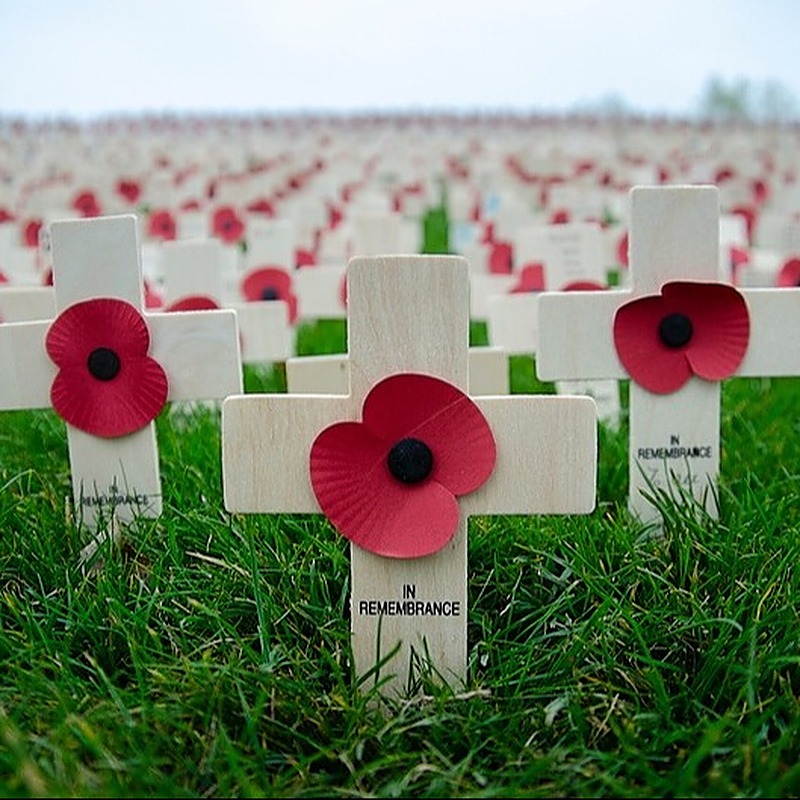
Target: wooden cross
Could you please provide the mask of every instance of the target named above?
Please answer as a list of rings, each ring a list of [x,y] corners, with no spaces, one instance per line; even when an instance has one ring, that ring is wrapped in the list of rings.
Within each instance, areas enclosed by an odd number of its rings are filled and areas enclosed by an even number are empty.
[[[413,677],[412,654],[428,654],[438,673],[451,682],[465,678],[467,649],[467,518],[475,514],[589,513],[594,505],[595,469],[595,423],[593,403],[590,399],[516,395],[473,399],[490,425],[497,447],[497,461],[491,476],[478,490],[459,498],[460,517],[454,538],[441,550],[421,558],[398,559],[379,556],[357,546],[351,546],[351,620],[355,665],[361,676],[400,645],[398,653],[383,670],[394,675],[393,690],[402,690]],[[309,457],[315,437],[334,422],[360,420],[364,398],[383,378],[400,373],[423,373],[437,377],[465,391],[468,384],[469,277],[465,259],[445,256],[385,256],[353,258],[348,267],[348,334],[350,390],[346,396],[252,395],[227,398],[223,406],[223,477],[226,509],[247,513],[320,513],[309,475]],[[405,599],[440,611],[428,617],[391,613]]]
[[[93,529],[112,514],[121,523],[137,516],[159,516],[162,506],[155,424],[151,421],[132,433],[108,439],[67,424],[74,502],[80,518]],[[136,219],[133,215],[51,223],[51,230],[57,315],[82,301],[94,298],[113,298],[125,301],[138,310],[142,309],[142,279]],[[149,356],[162,366],[168,381],[168,401],[221,398],[242,391],[241,363],[235,313],[231,311],[144,314],[150,337]],[[51,387],[59,370],[45,350],[45,340],[53,320],[12,323],[0,326],[0,362],[5,378],[0,384],[0,410],[44,408],[51,406]]]
[[[619,308],[637,297],[658,294],[664,284],[673,281],[718,282],[719,207],[716,187],[689,187],[637,187],[631,191],[630,264],[633,284],[631,290],[606,292],[545,293],[539,300],[539,347],[536,371],[541,379],[630,378],[616,351],[613,335],[614,318]],[[656,394],[630,381],[629,506],[644,521],[658,522],[659,510],[648,499],[656,488],[680,497],[679,488],[687,489],[712,514],[716,514],[715,491],[719,468],[720,382],[693,377],[681,388],[669,394]],[[800,375],[800,293],[784,290],[741,290],[749,311],[750,337],[744,358],[735,373],[738,377]]]

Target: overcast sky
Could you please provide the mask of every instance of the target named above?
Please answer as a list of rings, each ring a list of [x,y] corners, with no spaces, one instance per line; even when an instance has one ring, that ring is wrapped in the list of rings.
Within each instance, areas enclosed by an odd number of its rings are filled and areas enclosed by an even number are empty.
[[[695,111],[704,84],[712,74],[728,82],[743,77],[758,85],[777,80],[800,99],[800,0],[424,0],[0,0],[0,115],[91,117],[116,113],[179,111],[408,110],[457,109],[569,110],[580,104],[614,96],[638,111],[680,114]]]

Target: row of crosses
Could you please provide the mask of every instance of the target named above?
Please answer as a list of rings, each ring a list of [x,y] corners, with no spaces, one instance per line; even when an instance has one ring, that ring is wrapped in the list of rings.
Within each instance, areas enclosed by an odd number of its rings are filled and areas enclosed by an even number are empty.
[[[474,397],[468,395],[469,273],[465,259],[448,256],[389,256],[352,259],[347,270],[349,393],[341,395],[242,395],[240,350],[234,311],[144,313],[140,256],[134,216],[55,222],[50,231],[57,319],[0,325],[0,409],[54,407],[67,424],[74,502],[85,525],[96,530],[111,516],[118,522],[162,513],[154,419],[167,401],[222,397],[222,459],[225,508],[234,513],[323,513],[351,543],[351,627],[355,668],[360,676],[381,663],[386,689],[409,687],[417,660],[424,658],[448,682],[464,681],[467,661],[467,523],[470,515],[590,513],[595,504],[596,424],[594,401],[585,397],[530,396]],[[712,502],[719,465],[719,376],[703,360],[711,350],[697,310],[706,302],[720,306],[727,326],[728,295],[718,301],[707,285],[718,284],[718,196],[714,187],[635,188],[632,192],[630,258],[634,279],[632,290],[544,294],[540,300],[539,375],[545,379],[632,378],[630,402],[630,508],[644,521],[657,519],[652,491],[677,485],[715,512]],[[793,290],[726,290],[745,311],[745,321],[730,311],[730,349],[742,353],[725,375],[800,375],[800,294]],[[647,363],[656,391],[641,387],[623,362],[639,357],[639,343],[619,344],[621,322],[658,313],[661,290],[689,298],[662,316],[656,348],[670,369],[686,368],[676,357],[695,348],[702,364],[675,389]]]

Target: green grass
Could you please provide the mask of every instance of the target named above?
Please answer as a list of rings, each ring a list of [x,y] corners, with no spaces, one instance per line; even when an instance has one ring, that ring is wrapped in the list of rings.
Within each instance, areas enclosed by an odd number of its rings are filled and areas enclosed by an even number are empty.
[[[320,516],[230,516],[222,507],[217,410],[200,408],[183,417],[165,411],[157,421],[165,499],[162,518],[133,524],[118,543],[104,545],[90,570],[78,563],[88,535],[70,522],[64,508],[70,489],[64,424],[50,411],[5,413],[0,426],[0,791],[3,795],[336,796],[788,796],[800,793],[800,570],[800,420],[800,379],[731,381],[723,387],[721,519],[665,504],[665,535],[655,538],[627,516],[626,430],[599,430],[598,509],[589,517],[475,518],[470,522],[469,671],[465,687],[425,686],[425,695],[383,704],[351,672],[348,614],[347,545]],[[344,350],[341,323],[303,330],[303,352]],[[544,391],[528,359],[513,359],[512,389]],[[247,390],[281,390],[282,372],[247,370]],[[486,335],[481,326],[473,326],[473,343]]]

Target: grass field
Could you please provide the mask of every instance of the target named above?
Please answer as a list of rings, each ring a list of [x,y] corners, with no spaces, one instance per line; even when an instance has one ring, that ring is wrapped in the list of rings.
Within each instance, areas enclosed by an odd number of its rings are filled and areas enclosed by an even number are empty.
[[[351,673],[349,645],[347,545],[321,517],[231,516],[222,508],[218,411],[204,407],[182,416],[165,411],[157,421],[165,499],[162,518],[133,524],[116,544],[105,544],[91,568],[78,562],[89,535],[68,521],[64,502],[70,491],[64,423],[51,411],[4,413],[0,425],[0,790],[4,795],[355,796],[797,795],[800,790],[800,573],[800,379],[730,381],[723,387],[721,513],[719,521],[666,504],[664,537],[650,537],[627,514],[626,430],[600,430],[597,510],[589,517],[475,518],[470,522],[469,677],[464,687],[425,686],[423,695],[383,704]],[[330,322],[301,330],[298,349],[304,353],[344,350],[344,324]],[[535,381],[531,360],[517,357],[512,364],[513,391],[549,391]],[[279,391],[282,373],[247,370],[247,391]],[[473,325],[473,342],[485,341],[485,329]]]
[[[166,410],[157,421],[166,509],[160,520],[137,522],[84,565],[79,557],[90,536],[71,522],[66,502],[70,488],[64,424],[52,411],[5,413],[0,428],[0,788],[4,795],[334,796],[793,795],[800,791],[798,695],[800,684],[795,565],[800,547],[800,379],[731,381],[723,389],[721,517],[716,521],[664,501],[665,535],[655,538],[627,515],[627,431],[599,428],[598,507],[590,517],[477,518],[470,521],[469,676],[465,687],[422,686],[422,694],[386,703],[352,671],[349,647],[347,543],[319,516],[231,516],[222,507],[218,409]],[[346,351],[346,324],[330,320],[299,329],[299,355]],[[538,383],[531,358],[510,360],[512,392],[552,392],[552,386]],[[286,391],[283,370],[245,370],[246,392]],[[446,218],[434,211],[425,221],[426,252],[447,252]],[[471,345],[487,344],[485,325],[471,325]]]

